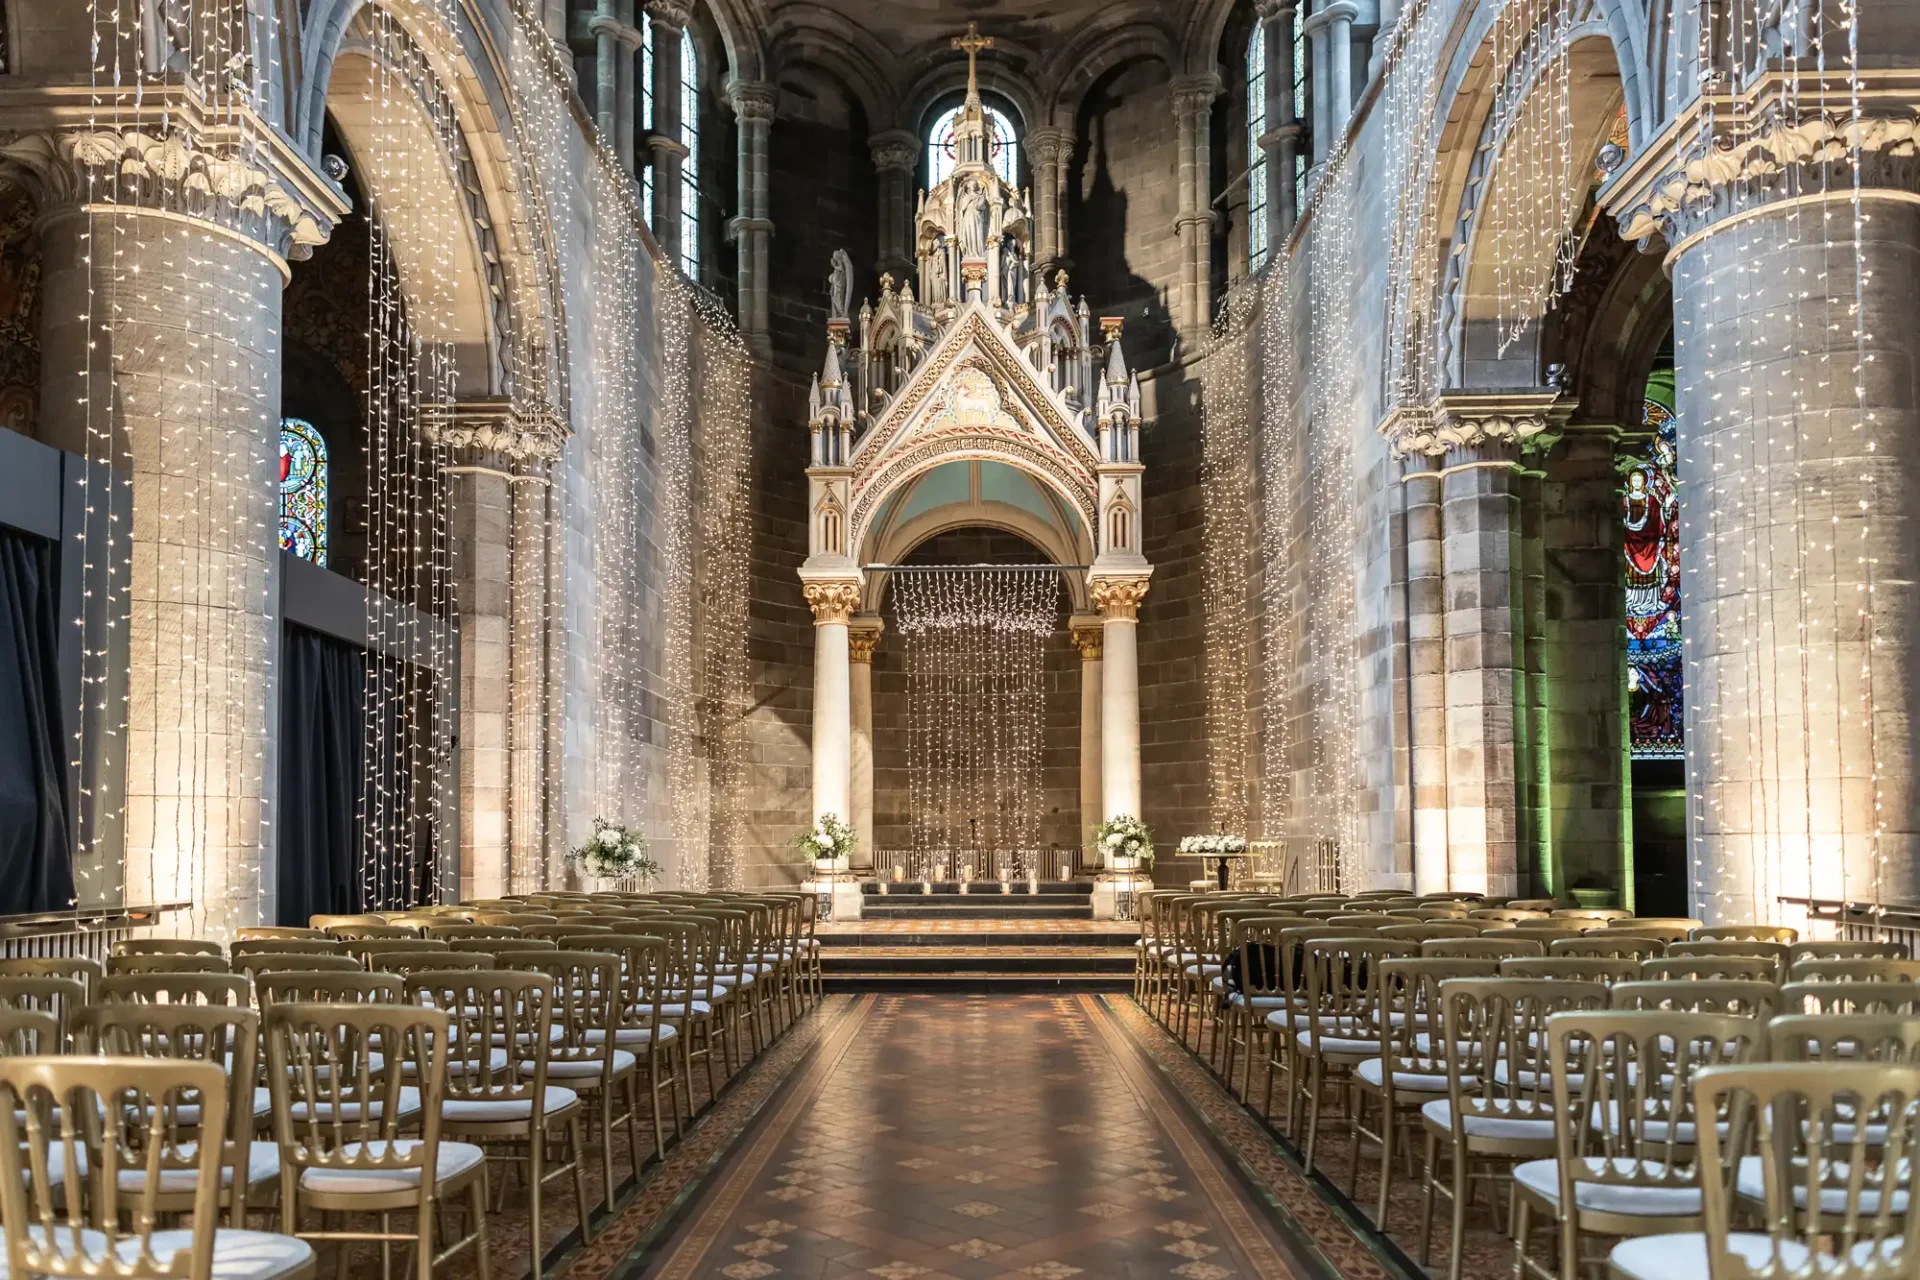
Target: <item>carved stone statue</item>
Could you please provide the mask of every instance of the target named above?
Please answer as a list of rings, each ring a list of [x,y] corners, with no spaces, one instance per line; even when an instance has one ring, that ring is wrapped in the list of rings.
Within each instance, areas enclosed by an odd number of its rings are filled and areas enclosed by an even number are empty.
[[[948,300],[948,254],[946,244],[944,239],[935,242],[930,252],[928,280],[929,284],[927,301],[931,305],[942,305]]]
[[[962,191],[958,202],[956,220],[963,258],[977,260],[985,257],[992,230],[992,213],[985,192],[977,181],[969,179]]]
[[[830,307],[830,319],[845,320],[849,318],[853,284],[852,277],[853,270],[850,258],[845,249],[835,249],[831,256],[831,267],[829,279]]]

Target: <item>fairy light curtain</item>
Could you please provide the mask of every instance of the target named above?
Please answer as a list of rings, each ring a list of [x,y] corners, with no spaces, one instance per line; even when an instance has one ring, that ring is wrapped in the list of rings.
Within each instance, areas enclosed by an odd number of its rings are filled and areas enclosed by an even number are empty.
[[[1684,656],[1681,639],[1679,500],[1676,474],[1677,422],[1674,412],[1674,371],[1656,370],[1647,383],[1642,420],[1649,437],[1641,452],[1626,465],[1622,512],[1630,750],[1634,759],[1682,759],[1685,755],[1683,725]]]
[[[326,442],[314,425],[302,418],[283,418],[280,431],[279,534],[281,548],[324,568],[328,562],[328,506],[329,466]]]
[[[1060,627],[1059,581],[1055,569],[955,568],[895,574],[891,582],[896,628],[903,638],[907,679],[907,733],[911,843],[916,875],[931,876],[942,863],[956,879],[961,865],[989,878],[1003,869],[1017,876],[1035,868],[1039,845],[1044,719],[1044,657],[1047,640]]]

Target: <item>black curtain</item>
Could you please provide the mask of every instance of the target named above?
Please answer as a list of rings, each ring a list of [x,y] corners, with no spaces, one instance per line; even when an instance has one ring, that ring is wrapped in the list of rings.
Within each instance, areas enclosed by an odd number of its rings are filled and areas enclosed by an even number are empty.
[[[57,557],[51,541],[0,527],[0,914],[68,909],[73,905],[74,894],[59,694]]]
[[[366,654],[361,649],[302,627],[288,625],[284,637],[280,739],[281,770],[278,830],[278,924],[304,927],[312,914],[351,914],[363,910],[361,869],[363,840],[359,809],[362,794],[365,723]]]

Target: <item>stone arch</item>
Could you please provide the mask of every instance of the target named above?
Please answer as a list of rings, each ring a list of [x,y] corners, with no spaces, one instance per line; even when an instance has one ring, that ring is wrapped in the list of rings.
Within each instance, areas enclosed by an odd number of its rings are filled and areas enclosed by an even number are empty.
[[[1202,0],[1191,9],[1183,29],[1179,47],[1180,70],[1182,74],[1193,75],[1215,71],[1220,47],[1235,9],[1246,4],[1248,0]]]
[[[1012,57],[1001,41],[979,59],[978,82],[983,94],[999,98],[1012,108],[1022,137],[1039,125],[1043,117],[1039,101],[1034,95],[1032,78],[1023,69],[1037,61],[1031,54],[1015,50]],[[966,61],[962,59],[946,59],[920,74],[901,95],[900,118],[903,127],[922,137],[942,100],[966,89]]]
[[[873,129],[885,128],[899,110],[892,79],[885,69],[890,58],[886,50],[870,32],[835,12],[811,5],[782,7],[766,35],[772,62],[782,70],[802,65],[815,65],[832,75],[861,105]]]
[[[465,18],[452,27],[419,11],[413,0],[316,0],[305,21],[300,66],[291,72],[289,133],[311,160],[318,162],[330,105],[354,87],[340,75],[366,75],[370,54],[365,15],[377,2],[418,49],[436,84],[416,87],[418,96],[437,89],[453,109],[452,150],[439,165],[447,181],[433,196],[459,209],[461,271],[479,287],[455,316],[462,344],[487,351],[484,382],[463,378],[469,388],[484,385],[487,394],[511,393],[516,353],[543,385],[536,392],[564,418],[568,415],[568,360],[556,249],[537,214],[540,188],[522,137],[516,98],[508,91],[506,70],[494,58],[507,36],[478,32]],[[413,143],[434,144],[423,122]],[[340,133],[352,149],[355,130],[344,126]]]
[[[1179,59],[1172,37],[1158,24],[1137,21],[1110,28],[1095,27],[1080,36],[1055,60],[1055,73],[1045,93],[1047,119],[1043,123],[1071,125],[1078,112],[1081,100],[1089,88],[1117,66],[1140,60],[1156,60],[1167,66],[1170,73],[1178,71]]]
[[[1436,327],[1439,375],[1444,388],[1539,385],[1546,380],[1539,325],[1520,347],[1501,356],[1493,334],[1500,320],[1495,285],[1495,256],[1483,235],[1498,201],[1520,198],[1520,178],[1502,164],[1493,103],[1500,71],[1491,64],[1490,17],[1479,41],[1456,61],[1452,79],[1461,99],[1472,104],[1466,113],[1455,108],[1442,138],[1443,155],[1455,163],[1442,166],[1442,199],[1435,205],[1449,220]],[[1607,138],[1625,100],[1614,33],[1596,6],[1592,5],[1570,36],[1568,53],[1574,130],[1572,182],[1589,183],[1596,155]]]

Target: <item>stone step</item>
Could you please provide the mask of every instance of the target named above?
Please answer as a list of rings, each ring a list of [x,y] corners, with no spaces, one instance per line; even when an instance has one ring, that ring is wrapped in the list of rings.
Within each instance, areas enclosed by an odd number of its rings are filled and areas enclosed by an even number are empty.
[[[1078,972],[1042,973],[1004,973],[953,969],[938,973],[921,973],[886,970],[863,970],[823,976],[823,988],[829,992],[868,992],[961,995],[1006,995],[1087,992],[1123,993],[1132,990],[1132,975]]]
[[[957,896],[1012,897],[1031,896],[1030,884],[1025,881],[1009,882],[1004,888],[999,881],[937,882],[906,881],[884,885],[874,880],[861,885],[863,894],[880,897],[899,896],[907,894],[920,895],[925,891],[935,896]],[[1066,894],[1089,895],[1094,885],[1089,881],[1039,881],[1036,892],[1041,895]]]
[[[1078,947],[1128,948],[1129,955],[1138,938],[1138,932],[1123,928],[1093,931],[1049,932],[1042,930],[995,929],[996,920],[978,922],[980,931],[931,930],[920,932],[855,933],[834,931],[832,924],[821,925],[818,935],[822,947],[845,951],[867,948],[910,947],[980,949],[1011,947],[1073,948]]]
[[[1039,907],[1088,905],[1091,901],[1091,893],[1063,892],[1036,894],[932,894],[902,893],[864,896],[862,900],[863,911],[870,911],[878,907],[939,907],[995,914],[1003,913],[1017,916]]]
[[[894,904],[882,899],[869,898],[862,905],[862,917],[868,919],[962,920],[982,917],[1030,920],[1035,919],[1093,919],[1091,901],[1076,903],[1019,905],[1007,903],[978,904],[949,901],[934,905]]]
[[[974,973],[1034,975],[1132,975],[1136,964],[1133,950],[1123,947],[1091,946],[983,946],[822,947],[822,974],[828,977],[857,973],[918,974],[942,974],[958,970]]]

